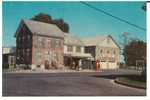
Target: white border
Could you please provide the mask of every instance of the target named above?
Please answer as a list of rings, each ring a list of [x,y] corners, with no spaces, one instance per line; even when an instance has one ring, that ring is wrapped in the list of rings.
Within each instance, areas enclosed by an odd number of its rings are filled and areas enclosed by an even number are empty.
[[[0,54],[0,62],[1,66],[0,71],[1,72],[0,77],[1,78],[0,81],[1,85],[0,86],[1,89],[0,92],[2,96],[2,2],[0,2],[0,15],[1,13],[0,19],[0,23],[1,21],[0,26],[0,47],[1,45]]]
[[[121,100],[119,99],[124,100],[130,99],[141,100],[150,100],[149,97],[150,96],[149,89],[150,91],[149,86],[149,79],[148,82],[147,97],[135,96],[136,97],[124,96],[118,96],[120,97],[115,96],[111,97],[113,96],[102,96],[84,97],[85,98],[81,97],[79,97],[71,98],[74,96],[70,97],[61,97],[63,96],[55,97],[50,97],[50,99],[48,95],[48,97],[24,97],[26,98],[18,97],[2,97],[2,74],[1,74],[0,73],[1,83],[1,87],[0,85],[1,90],[1,92],[0,90],[1,95],[0,99],[2,100],[2,99],[6,100],[8,99],[15,100],[30,99],[39,100],[43,99],[45,100],[54,99],[59,100],[57,99],[65,100],[69,100],[71,99],[76,100],[80,99],[89,100],[93,99],[96,100],[104,99],[109,100]],[[149,44],[150,36],[150,3],[148,4],[147,15],[147,64],[148,68],[147,66],[148,78],[147,78],[148,80],[150,73],[149,75],[150,69],[150,64],[149,60],[150,60],[149,58],[150,54],[149,52],[150,48],[150,42]],[[2,17],[1,15],[0,17],[0,22],[1,22],[0,26],[1,24],[0,29],[0,37],[2,37]],[[0,51],[1,55],[0,57],[1,61],[0,59],[0,63],[2,66],[2,49]],[[0,12],[2,16],[2,3],[2,2],[0,2],[0,9],[1,7]],[[22,1],[20,0],[4,0],[7,1]],[[71,1],[69,0],[54,0],[57,1]],[[130,1],[128,0],[114,0],[117,1]],[[38,1],[50,1],[48,0],[35,0]],[[0,45],[2,48],[2,38],[1,39]],[[147,1],[145,0],[134,0],[137,1]],[[27,1],[36,1],[34,0],[24,0]],[[84,1],[93,1],[91,0],[81,0]],[[2,68],[3,67],[1,67],[0,72],[2,73]],[[104,1],[112,1],[110,0],[101,0]],[[79,0],[71,0],[74,1],[81,1]],[[100,0],[96,0],[94,1],[98,1]]]
[[[148,0],[1,0],[4,1],[93,1],[91,2],[98,1],[109,1],[107,2],[112,1],[126,1],[130,2],[139,1],[150,1]]]
[[[148,3],[147,4],[147,96],[150,97],[150,90],[149,86],[150,82],[149,81],[150,75],[149,71],[150,73],[150,67],[149,69],[150,64],[149,60],[150,62],[150,57],[149,59],[150,55],[150,51],[149,53],[150,47],[150,2]]]

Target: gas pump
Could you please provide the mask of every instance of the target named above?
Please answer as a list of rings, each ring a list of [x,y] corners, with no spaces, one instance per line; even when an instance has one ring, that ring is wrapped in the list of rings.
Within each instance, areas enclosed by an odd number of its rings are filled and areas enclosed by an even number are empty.
[[[99,60],[97,60],[96,63],[96,71],[99,71],[100,65]]]

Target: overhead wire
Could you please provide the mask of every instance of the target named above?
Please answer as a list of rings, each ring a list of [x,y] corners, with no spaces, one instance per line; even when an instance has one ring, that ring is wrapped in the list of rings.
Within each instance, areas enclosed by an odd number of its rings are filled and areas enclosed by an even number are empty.
[[[105,11],[90,4],[83,1],[80,1],[80,3],[85,5],[92,9],[93,9],[101,13],[105,13],[104,14],[114,18],[120,21],[135,27],[141,30],[146,31],[146,29],[142,27],[132,23],[126,20],[119,17],[113,15]]]

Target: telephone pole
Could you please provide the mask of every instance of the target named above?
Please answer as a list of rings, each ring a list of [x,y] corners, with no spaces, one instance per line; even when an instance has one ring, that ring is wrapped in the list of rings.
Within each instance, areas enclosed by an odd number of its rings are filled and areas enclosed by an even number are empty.
[[[122,35],[124,39],[123,42],[123,50],[122,48],[123,52],[125,52],[125,47],[128,43],[128,35],[129,33],[128,32],[124,32]],[[125,60],[124,58],[125,62],[125,68],[127,64],[126,65],[127,59],[127,55],[126,57],[124,53]]]

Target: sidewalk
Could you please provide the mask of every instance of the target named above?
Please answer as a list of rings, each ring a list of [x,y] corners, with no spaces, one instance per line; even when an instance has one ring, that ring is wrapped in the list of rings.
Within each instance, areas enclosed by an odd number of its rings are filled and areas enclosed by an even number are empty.
[[[59,69],[53,70],[55,69],[51,70],[5,70],[2,72],[7,73],[63,73],[76,72],[98,72],[94,70],[84,69],[79,71],[75,70],[67,69]]]

